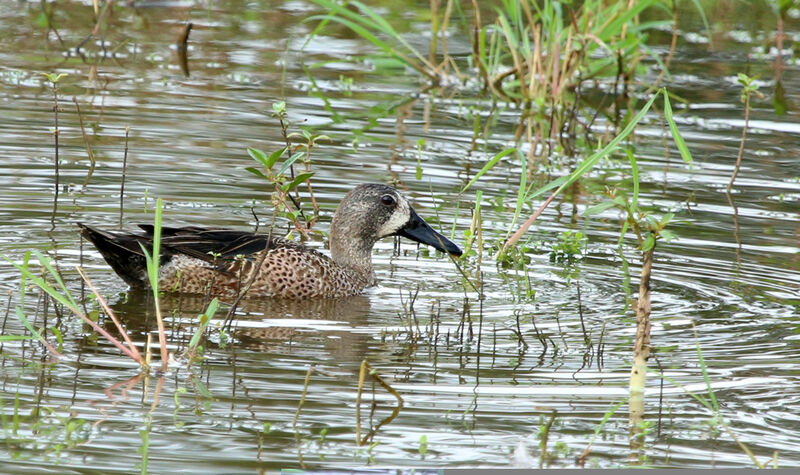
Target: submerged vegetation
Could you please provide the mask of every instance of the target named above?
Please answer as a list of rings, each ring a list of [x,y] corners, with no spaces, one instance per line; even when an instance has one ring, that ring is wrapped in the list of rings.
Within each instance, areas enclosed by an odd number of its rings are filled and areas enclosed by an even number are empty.
[[[376,177],[375,144],[395,140],[383,179],[399,187],[424,190],[426,180],[437,226],[452,239],[461,238],[465,254],[449,261],[395,244],[392,256],[420,258],[420,273],[411,284],[389,280],[399,299],[386,299],[391,315],[376,332],[369,328],[370,299],[312,303],[231,301],[166,294],[157,290],[161,224],[188,199],[165,191],[162,180],[144,192],[130,187],[129,137],[136,138],[137,124],[124,124],[124,134],[104,135],[111,120],[100,106],[96,122],[85,118],[75,97],[77,118],[65,115],[63,94],[75,94],[80,80],[95,85],[104,64],[126,48],[141,57],[141,44],[113,41],[111,23],[126,10],[109,2],[95,2],[89,33],[76,47],[60,38],[58,4],[46,4],[34,21],[62,44],[68,61],[90,64],[89,74],[49,72],[41,80],[52,100],[53,178],[52,230],[64,225],[59,216],[88,216],[101,208],[83,204],[87,187],[97,182],[91,139],[121,157],[119,169],[106,155],[97,162],[120,178],[104,201],[119,203],[120,226],[124,211],[154,219],[154,245],[144,250],[152,291],[143,297],[128,292],[113,303],[91,267],[61,252],[77,243],[1,254],[20,279],[9,297],[0,343],[0,352],[19,375],[0,400],[2,439],[13,460],[58,457],[101,438],[108,408],[95,400],[103,416],[89,423],[85,414],[48,404],[42,390],[51,374],[69,368],[124,367],[132,373],[102,389],[109,401],[139,389],[144,410],[137,411],[138,469],[148,473],[155,439],[167,429],[177,432],[220,410],[211,372],[232,368],[232,407],[226,429],[256,447],[258,467],[329,467],[327,457],[357,468],[380,462],[381,444],[395,436],[408,465],[457,464],[434,424],[409,430],[403,417],[435,415],[450,430],[480,434],[495,416],[521,434],[508,448],[509,463],[525,466],[672,466],[669,431],[689,430],[731,447],[757,467],[780,466],[779,451],[770,449],[771,463],[739,437],[733,411],[719,404],[699,340],[661,343],[659,331],[687,325],[662,318],[669,304],[652,300],[658,286],[671,280],[669,246],[688,230],[696,195],[665,177],[659,193],[642,191],[653,183],[653,148],[663,148],[666,164],[688,174],[701,160],[681,135],[691,101],[672,90],[670,72],[682,20],[677,0],[559,2],[554,0],[435,0],[409,28],[404,17],[358,1],[311,0],[317,9],[304,17],[305,37],[289,39],[281,58],[281,96],[256,99],[271,139],[241,138],[234,166],[205,176],[257,189],[246,209],[256,229],[318,244],[331,212],[329,195],[347,192],[346,184]],[[602,408],[579,421],[584,439],[570,442],[561,392],[544,403],[529,404],[548,363],[578,381],[584,371],[601,375],[583,384],[605,389]],[[763,100],[755,74],[739,72],[743,126],[725,195],[738,217],[732,194],[743,163],[754,100]],[[78,192],[64,184],[63,130],[77,127],[91,165]],[[689,400],[709,416],[702,428],[679,426],[664,393]],[[372,77],[410,76],[416,82],[402,94],[373,92]],[[183,24],[177,49],[183,74],[189,77],[192,51],[192,23]],[[437,109],[467,132],[449,142],[430,123]],[[296,87],[313,100],[314,111],[288,100],[283,87]],[[688,2],[709,40],[714,36],[701,1]],[[426,405],[425,390],[438,398],[452,389],[469,395],[468,400],[441,398],[441,408]],[[362,46],[351,51],[326,51],[325,42],[343,37]],[[503,420],[505,404],[518,404],[526,419]],[[431,163],[440,151],[455,163],[444,174]],[[247,410],[235,409],[239,381],[246,381]],[[263,355],[277,355],[273,374],[259,373]],[[530,232],[542,215],[559,227]],[[605,259],[609,275],[591,276],[592,266]],[[419,131],[406,134],[414,113],[421,116]],[[453,284],[439,282],[433,270],[447,272]],[[135,26],[146,31],[145,17],[132,13]],[[696,359],[675,354],[678,348],[696,350]],[[243,13],[242,24],[255,25],[259,16]],[[649,135],[663,138],[657,147],[642,144]],[[291,385],[280,380],[289,372],[300,374]],[[275,322],[276,316],[297,319],[297,325]],[[129,299],[137,311],[119,315]],[[213,183],[200,183],[198,195],[213,189]],[[31,374],[40,381],[21,392]],[[334,415],[348,414],[348,423],[333,422]],[[380,132],[390,122],[398,137]],[[621,433],[629,453],[619,455]],[[321,115],[306,123],[302,115],[313,112]],[[791,5],[778,11],[782,22]],[[262,398],[252,404],[249,390]],[[222,139],[213,147],[230,148]]]

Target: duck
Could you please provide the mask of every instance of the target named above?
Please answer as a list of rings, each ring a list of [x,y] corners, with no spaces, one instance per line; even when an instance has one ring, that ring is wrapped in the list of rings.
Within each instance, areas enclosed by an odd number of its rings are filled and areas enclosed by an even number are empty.
[[[391,236],[401,236],[457,257],[463,253],[457,245],[436,231],[420,217],[406,197],[394,188],[381,184],[361,184],[350,190],[338,205],[331,222],[329,236],[330,256],[297,242],[271,235],[221,228],[193,226],[181,227],[162,227],[161,232],[158,284],[158,291],[213,295],[223,298],[242,297],[252,298],[275,297],[291,299],[334,298],[359,295],[367,288],[378,284],[372,264],[372,249],[379,240]],[[137,233],[102,230],[80,223],[80,234],[92,243],[112,269],[133,289],[148,289],[150,285],[143,248],[153,250],[154,225],[139,225],[142,231]]]

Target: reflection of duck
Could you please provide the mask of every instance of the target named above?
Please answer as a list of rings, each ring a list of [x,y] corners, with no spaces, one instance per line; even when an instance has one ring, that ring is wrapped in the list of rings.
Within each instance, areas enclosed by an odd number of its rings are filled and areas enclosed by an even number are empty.
[[[161,290],[231,296],[246,292],[248,297],[281,297],[295,299],[318,297],[339,297],[359,294],[363,289],[376,283],[371,261],[371,249],[379,239],[394,235],[400,235],[451,254],[461,255],[461,250],[453,243],[430,227],[414,210],[406,198],[393,188],[378,184],[358,185],[349,192],[338,206],[331,223],[330,240],[331,258],[298,243],[270,236],[224,229],[192,227],[162,229],[159,286]],[[141,226],[145,234],[112,233],[81,225],[81,234],[92,242],[115,271],[133,288],[148,287],[145,257],[140,246],[152,249],[153,226]]]
[[[312,299],[254,298],[241,301],[232,322],[230,335],[237,341],[237,348],[247,348],[260,351],[271,351],[292,346],[294,342],[305,342],[297,348],[307,348],[314,345],[323,345],[329,354],[338,360],[359,363],[364,354],[366,342],[362,333],[351,331],[355,327],[364,325],[370,310],[370,298],[364,295],[332,299]],[[188,343],[196,328],[198,314],[202,314],[208,306],[207,297],[198,294],[173,293],[161,295],[159,305],[163,313],[172,316],[173,322],[169,325],[182,330],[173,336],[173,341],[179,348]],[[146,314],[146,309],[152,309],[152,293],[134,289],[112,305],[113,311],[125,324],[129,333],[142,335],[155,330],[155,316]],[[218,313],[211,327],[215,329],[223,316]],[[135,340],[143,337],[133,336]]]

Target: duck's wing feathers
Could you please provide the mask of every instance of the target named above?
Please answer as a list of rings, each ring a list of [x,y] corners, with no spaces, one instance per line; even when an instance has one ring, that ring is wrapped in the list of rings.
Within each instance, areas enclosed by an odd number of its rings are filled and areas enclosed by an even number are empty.
[[[299,244],[277,237],[249,232],[218,228],[192,227],[175,228],[171,227],[162,227],[161,245],[163,249],[163,253],[168,255],[183,254],[210,262],[228,261],[238,257],[251,258],[256,254],[265,250],[284,247],[295,247]],[[153,225],[138,225],[145,232],[148,239],[152,243]]]

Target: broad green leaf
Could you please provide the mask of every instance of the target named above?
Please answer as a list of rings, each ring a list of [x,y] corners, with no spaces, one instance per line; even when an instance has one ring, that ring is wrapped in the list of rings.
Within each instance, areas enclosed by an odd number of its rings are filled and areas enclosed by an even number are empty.
[[[264,179],[268,179],[260,170],[253,167],[247,167],[249,168],[245,168],[245,170],[251,173]]]
[[[653,233],[648,233],[642,244],[642,252],[646,252],[650,250],[654,247],[655,243],[655,239]]]
[[[283,191],[287,192],[290,191],[296,187],[301,183],[307,180],[314,175],[314,172],[308,172],[297,175],[291,182],[287,184],[282,187]]]
[[[297,160],[305,155],[306,151],[299,151],[294,154],[287,160],[283,163],[277,175],[283,175]]]
[[[592,216],[602,212],[608,209],[616,206],[616,203],[612,201],[606,201],[590,207],[583,211],[583,216],[586,217]]]

